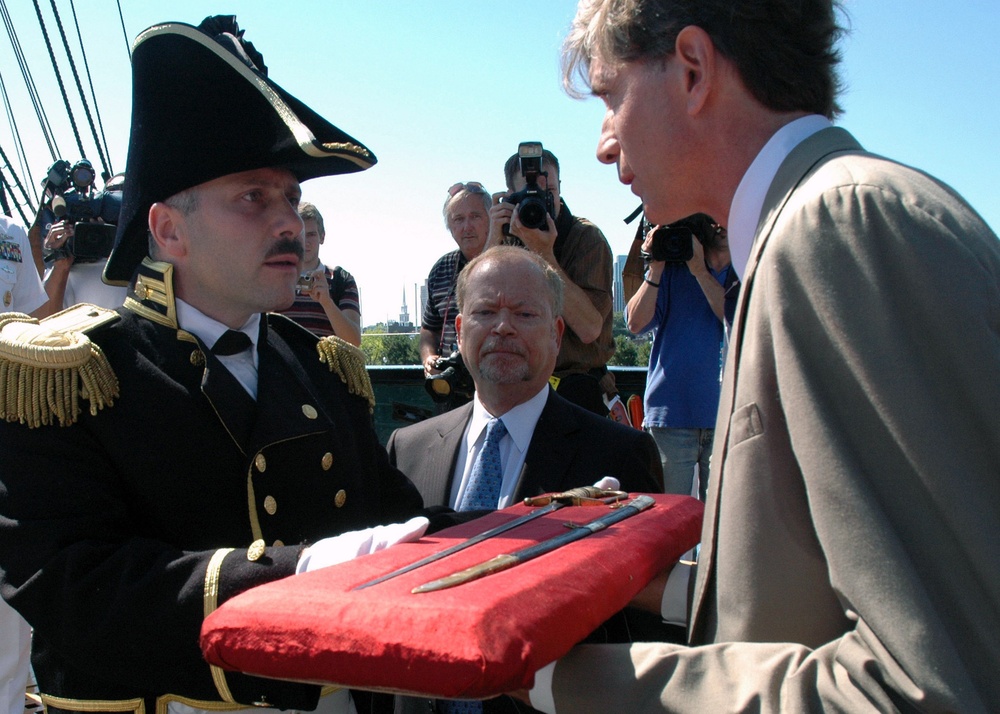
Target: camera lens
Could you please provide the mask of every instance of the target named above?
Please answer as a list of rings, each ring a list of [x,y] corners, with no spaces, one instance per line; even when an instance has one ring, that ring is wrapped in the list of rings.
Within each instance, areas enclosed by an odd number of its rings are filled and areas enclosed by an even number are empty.
[[[526,228],[537,229],[544,229],[547,225],[546,215],[547,215],[546,207],[543,201],[536,197],[528,197],[518,204],[518,216],[520,221]]]

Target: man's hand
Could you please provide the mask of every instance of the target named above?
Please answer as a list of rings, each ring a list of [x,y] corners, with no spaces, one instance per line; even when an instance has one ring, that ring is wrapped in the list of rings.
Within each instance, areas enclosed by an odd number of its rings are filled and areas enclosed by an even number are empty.
[[[312,286],[307,294],[313,301],[323,304],[324,302],[332,303],[329,290],[329,285],[324,268],[319,268],[311,273],[313,279]]]
[[[666,264],[665,261],[649,261],[647,264],[647,278],[653,282],[659,283]],[[647,232],[641,247],[641,251],[647,255],[652,253],[653,247],[655,230],[651,230]]]
[[[528,249],[538,254],[553,266],[557,264],[554,254],[554,246],[557,236],[557,229],[551,216],[546,213],[547,230],[531,229],[525,227],[520,221],[517,212],[513,211],[511,216],[510,231],[513,235],[520,239]]]
[[[44,240],[43,245],[46,250],[51,252],[60,249],[64,247],[69,239],[74,236],[74,224],[64,220],[53,223],[50,229]],[[72,255],[60,256],[59,260],[65,260],[67,269],[72,264],[74,259]]]
[[[441,374],[441,370],[437,369],[435,366],[438,360],[441,359],[441,355],[435,354],[427,356],[424,360],[423,364],[426,376],[427,375]]]
[[[494,246],[503,244],[504,240],[506,236],[503,232],[503,226],[511,223],[511,219],[514,207],[515,205],[501,201],[510,195],[510,191],[505,191],[492,194],[493,205],[490,210],[489,215],[490,224],[488,237],[484,247],[484,251]]]
[[[377,552],[399,543],[418,540],[425,532],[429,523],[428,518],[420,516],[413,518],[406,522],[348,532],[321,540],[304,550],[297,565],[296,574],[313,571],[348,561],[360,556]]]
[[[687,262],[687,266],[692,275],[697,278],[700,275],[706,275],[709,273],[705,258],[704,248],[700,240],[692,236],[692,247],[693,255]]]

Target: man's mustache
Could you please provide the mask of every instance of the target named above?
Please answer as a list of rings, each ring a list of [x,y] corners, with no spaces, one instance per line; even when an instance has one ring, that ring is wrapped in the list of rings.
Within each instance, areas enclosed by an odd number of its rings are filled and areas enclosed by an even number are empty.
[[[304,249],[302,243],[296,239],[286,238],[278,241],[271,247],[265,257],[265,259],[269,259],[278,256],[289,254],[294,254],[300,262],[304,257]]]
[[[526,356],[526,351],[523,346],[516,342],[502,338],[494,338],[484,342],[482,350],[483,353],[500,352],[512,353],[521,356]]]

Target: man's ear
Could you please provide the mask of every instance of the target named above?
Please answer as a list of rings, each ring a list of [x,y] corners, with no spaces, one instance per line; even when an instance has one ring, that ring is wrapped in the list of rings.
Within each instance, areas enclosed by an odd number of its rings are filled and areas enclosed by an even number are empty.
[[[186,225],[182,212],[162,202],[156,202],[149,208],[148,221],[151,235],[157,246],[159,255],[166,259],[179,257],[185,255],[188,249]]]
[[[702,28],[692,25],[684,28],[679,32],[676,40],[674,57],[683,73],[684,91],[687,98],[687,110],[689,115],[695,115],[703,109],[718,79],[716,75],[718,54],[711,37]]]
[[[562,316],[557,316],[555,320],[554,327],[557,350],[561,348],[561,342],[565,328],[565,322]]]
[[[459,352],[463,351],[462,350],[462,333],[461,329],[462,321],[462,313],[457,313],[455,317],[456,339],[458,344]],[[443,355],[446,357],[449,355]]]

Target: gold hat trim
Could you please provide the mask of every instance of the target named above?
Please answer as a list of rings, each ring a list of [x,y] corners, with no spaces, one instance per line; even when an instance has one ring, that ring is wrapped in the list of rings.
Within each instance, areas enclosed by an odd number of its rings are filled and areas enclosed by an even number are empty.
[[[332,372],[336,372],[348,387],[349,392],[366,399],[369,404],[369,412],[374,413],[375,399],[371,382],[365,364],[364,355],[360,349],[336,336],[330,336],[322,339],[317,343],[317,349],[321,362],[326,363]]]

